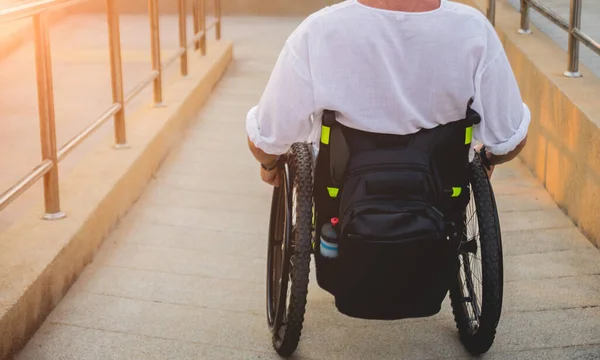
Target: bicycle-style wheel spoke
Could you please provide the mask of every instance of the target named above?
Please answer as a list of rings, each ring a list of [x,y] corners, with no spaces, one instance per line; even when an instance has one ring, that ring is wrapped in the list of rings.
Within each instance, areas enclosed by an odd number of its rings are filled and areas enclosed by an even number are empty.
[[[492,187],[480,159],[477,154],[470,166],[471,199],[465,210],[463,218],[464,222],[459,230],[460,238],[458,242],[458,273],[455,282],[451,285],[450,296],[454,315],[461,341],[467,350],[475,355],[483,354],[489,350],[494,341],[502,305],[502,287],[503,275],[501,237],[497,211]]]

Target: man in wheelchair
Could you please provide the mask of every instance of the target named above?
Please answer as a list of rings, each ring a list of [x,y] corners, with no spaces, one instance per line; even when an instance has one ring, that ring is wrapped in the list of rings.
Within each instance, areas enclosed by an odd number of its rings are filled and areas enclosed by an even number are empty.
[[[318,143],[313,192],[316,217],[315,255],[319,285],[335,296],[337,309],[350,316],[369,319],[396,319],[436,315],[448,290],[462,341],[471,352],[482,353],[491,347],[500,315],[502,292],[502,264],[500,232],[492,189],[488,180],[495,166],[511,160],[524,148],[530,118],[506,55],[492,25],[477,9],[445,0],[349,0],[322,10],[308,17],[287,40],[260,101],[247,115],[246,124],[250,149],[260,163],[262,180],[277,187],[296,186],[292,178],[304,171],[296,164],[288,171],[281,167],[286,157],[307,157],[297,143]],[[284,305],[269,307],[274,346],[281,355],[291,355],[298,343],[305,306]],[[291,271],[298,271],[299,245],[303,235],[294,230],[295,252],[283,251],[297,261]],[[270,242],[277,238],[272,227]],[[476,261],[481,262],[479,270],[474,270]],[[290,280],[299,282],[300,273]],[[472,137],[483,144],[476,147]],[[471,203],[477,209],[469,214]],[[291,188],[278,193],[294,192]],[[479,279],[481,292],[474,280]]]

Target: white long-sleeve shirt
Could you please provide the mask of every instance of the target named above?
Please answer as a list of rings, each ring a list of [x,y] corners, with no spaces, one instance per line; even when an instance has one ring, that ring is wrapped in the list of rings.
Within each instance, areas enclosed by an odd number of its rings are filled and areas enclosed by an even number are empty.
[[[473,136],[496,155],[503,155],[514,149],[526,136],[530,120],[530,112],[522,100],[518,86],[506,55],[493,27],[479,11],[465,5],[443,0],[437,10],[417,13],[392,11],[368,7],[355,0],[348,0],[310,15],[289,37],[279,57],[259,104],[248,112],[246,123],[249,139],[259,148],[268,154],[282,154],[288,151],[292,144],[318,138],[322,111],[326,109],[338,112],[338,121],[349,127],[365,131],[403,135],[465,118],[469,100],[473,100],[471,107],[481,115],[483,121],[474,127]]]

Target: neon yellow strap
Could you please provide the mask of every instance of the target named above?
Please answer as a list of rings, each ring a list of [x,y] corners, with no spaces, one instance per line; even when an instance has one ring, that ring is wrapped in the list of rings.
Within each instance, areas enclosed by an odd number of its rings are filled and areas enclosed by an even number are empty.
[[[324,126],[323,124],[322,128],[321,137],[321,142],[324,144],[328,145],[330,140],[330,127]]]
[[[460,196],[462,192],[462,188],[460,187],[454,187],[452,188],[453,194],[452,192],[452,197],[456,197]]]
[[[470,144],[472,141],[472,135],[473,127],[471,126],[466,128],[465,139],[465,144]]]
[[[339,188],[335,188],[329,187],[327,189],[330,197],[335,198],[337,197],[339,192]]]

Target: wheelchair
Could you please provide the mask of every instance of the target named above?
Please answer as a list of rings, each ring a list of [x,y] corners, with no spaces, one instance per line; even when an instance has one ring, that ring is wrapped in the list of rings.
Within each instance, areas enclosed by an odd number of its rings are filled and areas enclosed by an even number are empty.
[[[272,334],[273,347],[281,357],[291,356],[297,348],[301,335],[307,298],[311,257],[314,253],[316,228],[313,192],[314,158],[310,143],[296,143],[286,155],[282,167],[282,183],[273,190],[268,240],[266,303],[268,326]],[[503,263],[500,226],[493,190],[480,157],[477,153],[470,165],[470,201],[464,213],[464,231],[457,235],[459,242],[457,260],[458,273],[452,279],[448,290],[460,341],[471,354],[478,355],[487,352],[492,346],[501,314],[503,291]]]

